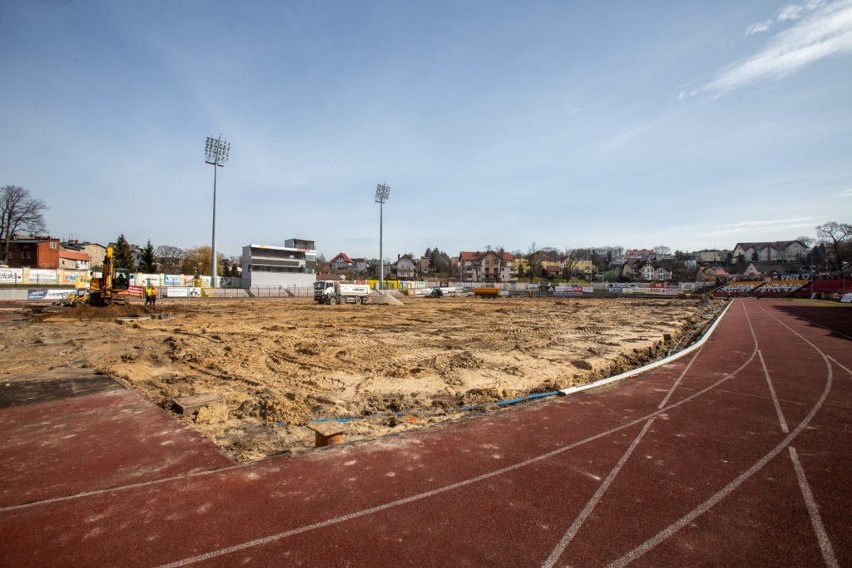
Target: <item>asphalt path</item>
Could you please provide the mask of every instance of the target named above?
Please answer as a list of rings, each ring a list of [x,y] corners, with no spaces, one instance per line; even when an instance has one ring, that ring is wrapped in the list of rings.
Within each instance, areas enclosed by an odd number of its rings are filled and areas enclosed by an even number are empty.
[[[243,465],[233,465],[211,445],[132,392],[88,377],[65,377],[62,388],[33,389],[33,378],[12,382],[0,400],[0,564],[7,566],[676,566],[852,566],[852,451],[852,309],[807,302],[736,299],[708,341],[694,353],[636,377],[565,397],[547,399],[421,430]]]

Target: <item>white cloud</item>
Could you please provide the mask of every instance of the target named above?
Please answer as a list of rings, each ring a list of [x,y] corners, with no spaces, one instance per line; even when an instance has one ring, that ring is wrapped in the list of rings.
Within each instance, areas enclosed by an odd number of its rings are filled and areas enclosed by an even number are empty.
[[[756,34],[764,32],[770,29],[773,23],[773,19],[769,19],[765,21],[753,24],[747,27],[746,34],[747,36]]]
[[[799,4],[789,4],[782,7],[779,11],[777,18],[779,22],[790,21],[794,21],[800,19],[806,14],[820,8],[826,4],[825,0],[807,0]]]
[[[852,0],[845,0],[826,5],[820,1],[807,2],[797,6],[800,10],[795,13],[802,19],[790,28],[775,35],[762,51],[719,72],[716,77],[698,89],[686,94],[693,95],[703,92],[714,92],[725,93],[749,85],[768,80],[780,79],[795,73],[807,66],[827,57],[852,54]],[[794,12],[792,8],[786,11],[782,9],[785,19],[790,20]]]
[[[841,190],[837,192],[836,193],[837,196],[842,197],[847,197],[852,198],[852,188],[846,188],[848,189]]]

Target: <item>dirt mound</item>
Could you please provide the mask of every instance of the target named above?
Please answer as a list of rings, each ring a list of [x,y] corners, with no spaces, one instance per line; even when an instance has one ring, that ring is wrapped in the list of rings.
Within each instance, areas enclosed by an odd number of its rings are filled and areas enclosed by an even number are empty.
[[[116,304],[112,304],[105,306],[97,306],[86,304],[54,311],[48,314],[53,318],[64,319],[87,320],[112,319],[123,317],[130,317],[151,314],[150,310],[145,308],[143,304],[139,303],[129,303],[124,305]]]

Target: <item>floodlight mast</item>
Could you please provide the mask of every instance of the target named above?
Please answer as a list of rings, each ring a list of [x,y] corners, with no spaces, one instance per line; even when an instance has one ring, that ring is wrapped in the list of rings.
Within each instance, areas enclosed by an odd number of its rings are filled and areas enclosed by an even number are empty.
[[[380,264],[380,278],[379,289],[384,291],[384,266],[382,244],[383,246],[383,204],[387,201],[390,191],[390,187],[385,183],[377,185],[375,197],[375,202],[380,204],[380,256],[379,260]]]
[[[217,168],[222,167],[229,157],[230,143],[222,139],[221,135],[217,138],[207,137],[205,147],[205,163],[209,164],[214,166],[213,203],[212,232],[211,257],[211,287],[217,288],[217,265],[216,242],[216,208],[217,186]]]

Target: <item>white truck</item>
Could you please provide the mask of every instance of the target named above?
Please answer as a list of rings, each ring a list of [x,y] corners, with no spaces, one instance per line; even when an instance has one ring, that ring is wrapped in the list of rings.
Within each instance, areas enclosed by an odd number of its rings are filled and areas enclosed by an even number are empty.
[[[317,303],[333,305],[346,303],[365,304],[369,302],[371,290],[368,285],[358,284],[342,284],[336,281],[316,281],[314,285],[314,298]]]

